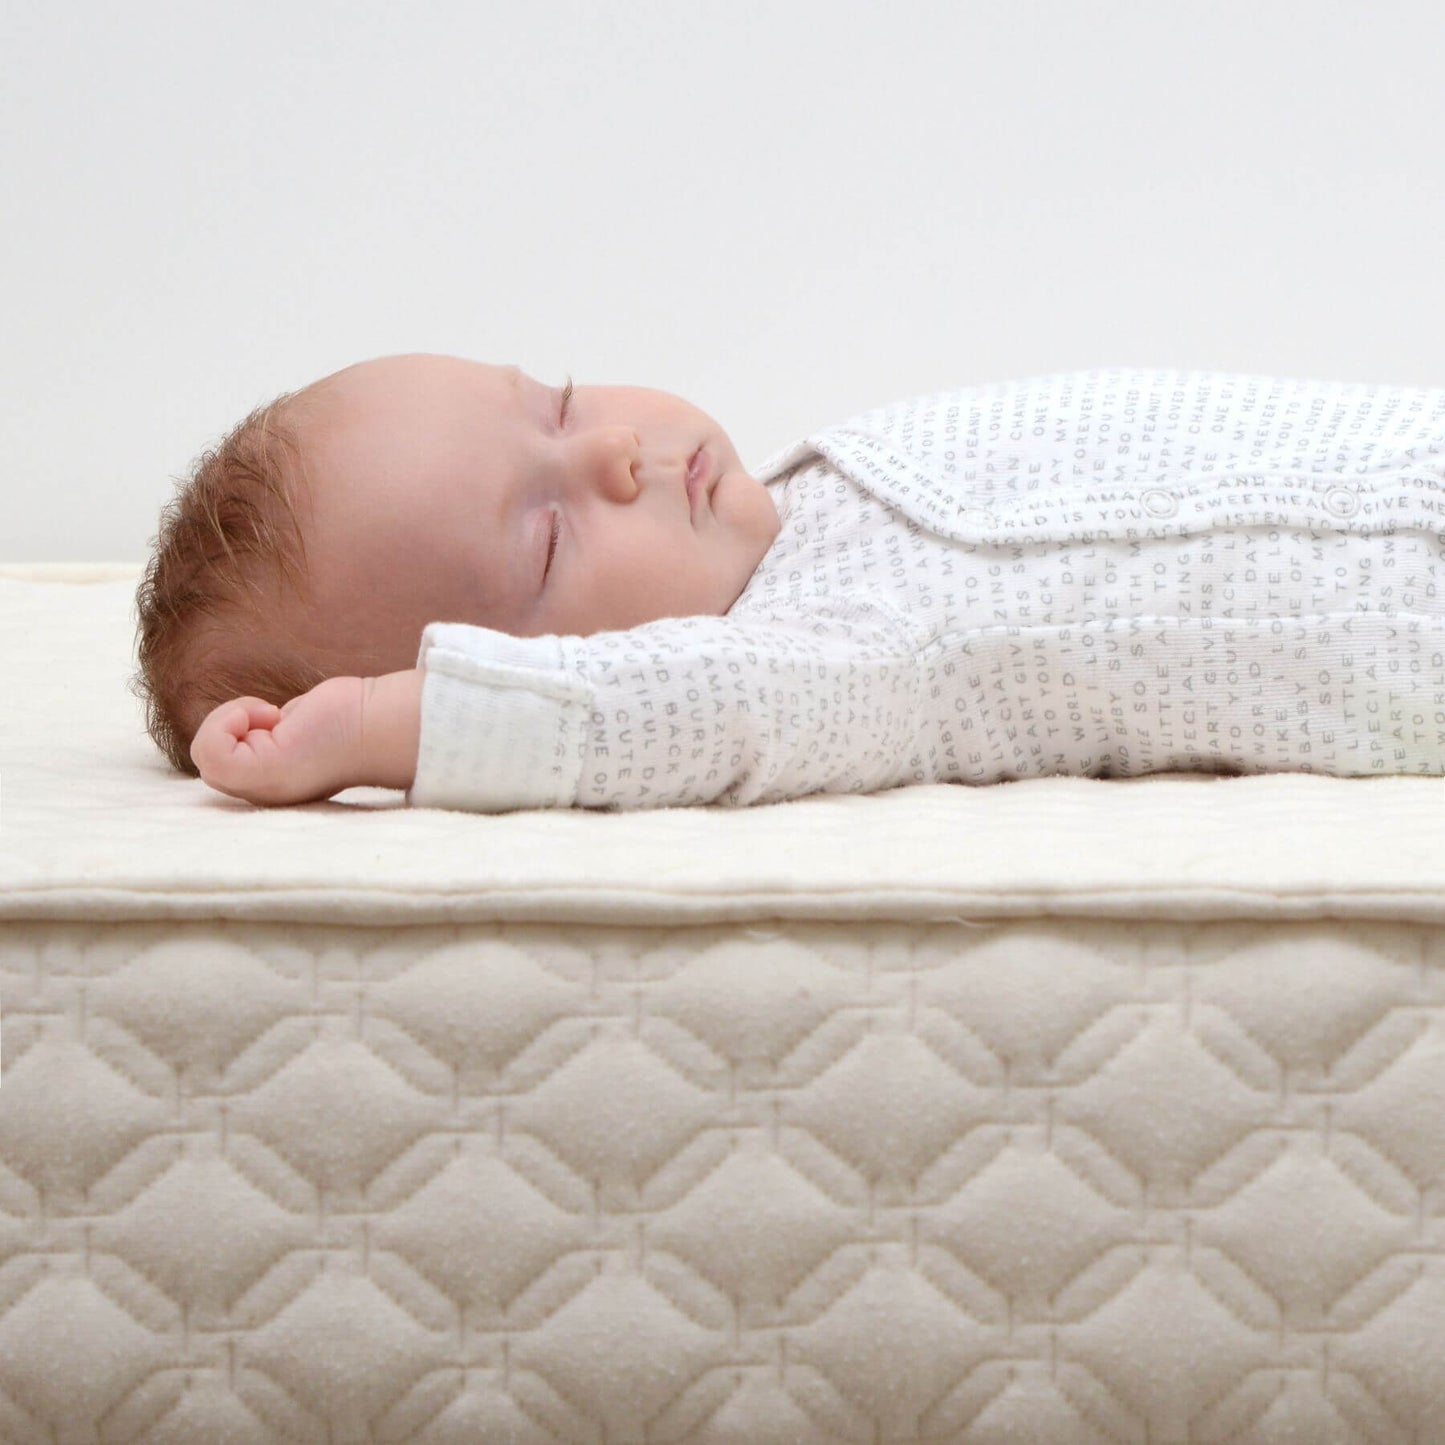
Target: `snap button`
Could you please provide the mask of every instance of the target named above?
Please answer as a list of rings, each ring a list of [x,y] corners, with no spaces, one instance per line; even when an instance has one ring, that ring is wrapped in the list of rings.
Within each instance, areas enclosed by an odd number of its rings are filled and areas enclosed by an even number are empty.
[[[1178,499],[1172,494],[1161,488],[1151,488],[1141,494],[1140,501],[1146,510],[1156,517],[1166,517],[1175,515],[1178,510]]]
[[[976,507],[963,508],[962,517],[965,522],[978,526],[992,526],[996,519],[994,513],[988,509]]]
[[[1358,493],[1353,489],[1342,486],[1331,487],[1323,499],[1325,507],[1336,516],[1347,517],[1357,512],[1360,504]]]

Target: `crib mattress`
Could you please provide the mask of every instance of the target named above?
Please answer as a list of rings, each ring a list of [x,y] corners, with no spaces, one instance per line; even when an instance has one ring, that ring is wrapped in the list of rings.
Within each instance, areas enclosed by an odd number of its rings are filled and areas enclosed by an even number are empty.
[[[914,788],[753,808],[469,815],[404,807],[401,794],[362,788],[298,810],[258,810],[167,771],[128,692],[136,566],[0,568],[0,1164],[0,1439],[22,1441],[982,1441],[1427,1440],[1445,1431],[1445,900],[1445,779],[1187,776]]]

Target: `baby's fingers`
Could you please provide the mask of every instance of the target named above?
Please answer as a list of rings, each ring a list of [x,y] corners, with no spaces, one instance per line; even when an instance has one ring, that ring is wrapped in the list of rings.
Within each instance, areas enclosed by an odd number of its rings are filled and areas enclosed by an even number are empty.
[[[204,780],[214,786],[218,786],[217,779],[238,763],[243,766],[254,758],[254,745],[265,746],[271,742],[271,731],[281,719],[282,710],[267,701],[253,697],[243,697],[218,705],[202,722],[192,742],[190,753]]]

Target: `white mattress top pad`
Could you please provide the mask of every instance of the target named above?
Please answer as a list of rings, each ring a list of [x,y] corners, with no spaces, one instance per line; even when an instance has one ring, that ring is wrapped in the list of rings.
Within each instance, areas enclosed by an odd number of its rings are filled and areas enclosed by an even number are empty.
[[[1226,777],[1176,773],[1129,779],[1050,778],[985,786],[911,786],[868,795],[820,795],[754,808],[701,807],[628,812],[541,810],[491,815],[407,807],[402,792],[354,788],[326,802],[285,809],[258,809],[174,772],[144,731],[141,704],[133,695],[136,564],[0,565],[0,644],[5,700],[0,712],[0,918],[46,919],[241,918],[373,924],[556,920],[627,924],[788,918],[934,920],[1023,916],[1445,919],[1445,779],[1399,776],[1336,778],[1299,773]]]

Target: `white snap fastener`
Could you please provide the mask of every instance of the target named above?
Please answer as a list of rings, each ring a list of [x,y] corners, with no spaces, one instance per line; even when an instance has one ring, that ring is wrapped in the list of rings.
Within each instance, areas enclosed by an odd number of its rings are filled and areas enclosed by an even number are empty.
[[[1178,499],[1172,494],[1161,488],[1152,488],[1141,494],[1140,501],[1146,510],[1156,517],[1166,517],[1175,515],[1178,510]]]
[[[1359,496],[1354,490],[1343,486],[1338,486],[1330,489],[1324,496],[1324,505],[1332,513],[1341,517],[1347,517],[1357,512],[1360,504]]]

